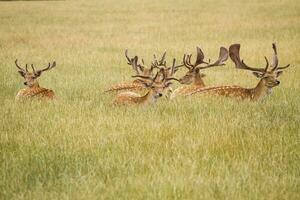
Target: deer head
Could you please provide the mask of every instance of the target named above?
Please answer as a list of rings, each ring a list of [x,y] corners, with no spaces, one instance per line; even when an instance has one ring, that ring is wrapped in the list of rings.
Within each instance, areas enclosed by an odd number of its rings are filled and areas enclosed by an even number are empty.
[[[165,84],[163,87],[164,89],[168,88],[166,97],[168,97],[172,91],[172,88],[168,86],[172,85],[170,84],[172,83],[168,81],[174,80],[179,81],[179,80],[173,77],[175,73],[178,69],[179,67],[183,66],[182,64],[178,65],[176,65],[176,59],[174,58],[171,66],[167,66],[167,62],[163,59],[165,59],[166,52],[165,52],[160,60],[161,61],[157,61],[155,54],[154,56],[154,60],[151,65],[153,69],[157,67],[158,71],[155,76],[152,80],[151,76],[145,76],[141,75],[135,76],[131,76],[133,77],[144,78],[142,79],[150,81],[149,80],[153,81],[153,83],[158,84],[164,83]],[[139,82],[141,81],[139,80],[138,80]]]
[[[163,69],[160,69],[156,74],[154,77],[137,75],[131,77],[138,78],[143,78],[141,79],[136,79],[141,83],[147,88],[149,88],[152,93],[152,96],[156,99],[163,96],[164,92],[167,88],[169,88],[172,83],[171,80],[175,80],[179,81],[175,78],[166,76]],[[150,81],[145,81],[148,79]]]
[[[206,62],[204,60],[204,55],[202,51],[198,46],[197,48],[197,55],[196,60],[194,64],[191,64],[191,60],[192,54],[188,55],[184,54],[183,61],[184,66],[188,69],[187,73],[181,78],[179,80],[181,84],[190,84],[196,80],[197,80],[201,83],[198,84],[204,84],[202,80],[203,76],[204,78],[206,74],[200,73],[200,70],[212,67],[221,66],[225,65],[225,63],[224,63],[228,58],[228,50],[224,47],[220,47],[219,57],[214,63]],[[205,64],[204,66],[202,65]]]
[[[240,52],[240,44],[234,44],[229,47],[229,55],[231,59],[235,64],[236,68],[241,69],[248,70],[252,71],[255,76],[261,80],[261,83],[269,89],[276,86],[280,84],[280,81],[276,79],[283,73],[282,69],[289,68],[290,64],[287,65],[282,67],[279,67],[279,63],[278,61],[276,44],[274,43],[273,42],[272,47],[274,52],[273,59],[271,66],[270,68],[269,63],[269,62],[266,56],[264,57],[266,62],[266,66],[263,68],[254,68],[249,66],[245,64],[243,60],[240,59],[239,50]]]
[[[25,65],[25,69],[19,66],[17,62],[19,61],[16,58],[15,63],[15,64],[18,69],[19,74],[25,79],[24,85],[28,86],[29,87],[39,86],[37,80],[38,76],[39,78],[43,72],[51,69],[55,67],[56,66],[56,62],[55,61],[51,64],[50,62],[47,67],[43,69],[39,70],[35,70],[35,69],[32,63],[31,65],[32,71],[33,72],[29,72],[28,69],[28,64]]]

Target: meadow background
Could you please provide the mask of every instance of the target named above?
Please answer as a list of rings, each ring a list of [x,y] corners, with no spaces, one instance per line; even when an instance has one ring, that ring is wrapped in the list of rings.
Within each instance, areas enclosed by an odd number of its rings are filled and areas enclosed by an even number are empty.
[[[249,1],[201,0],[154,0],[150,1],[130,0],[126,1],[106,0],[90,1],[0,1],[0,195],[0,199],[289,199],[300,199],[300,87],[299,83],[300,75],[300,5],[298,0]],[[101,92],[111,84],[129,80],[132,72],[124,57],[124,51],[127,47],[131,56],[138,55],[150,63],[153,53],[160,54],[167,49],[167,62],[174,57],[181,60],[184,53],[195,53],[195,46],[201,46],[207,58],[217,58],[220,45],[227,47],[233,43],[241,43],[241,55],[251,66],[265,66],[264,56],[272,56],[271,42],[277,42],[280,62],[283,66],[291,62],[291,67],[283,72],[280,86],[273,89],[272,95],[260,102],[240,102],[223,98],[186,98],[169,102],[163,98],[155,105],[132,107],[116,107],[112,105],[113,95],[106,95]],[[23,81],[13,63],[17,57],[20,64],[32,63],[43,68],[48,62],[56,60],[57,67],[43,74],[39,81],[41,86],[55,90],[57,101],[48,102],[15,103],[14,98],[19,89],[23,88]],[[234,69],[233,62],[229,61],[226,66],[205,71],[207,85],[238,85],[252,88],[258,81],[250,72]],[[184,69],[177,76],[184,74]]]

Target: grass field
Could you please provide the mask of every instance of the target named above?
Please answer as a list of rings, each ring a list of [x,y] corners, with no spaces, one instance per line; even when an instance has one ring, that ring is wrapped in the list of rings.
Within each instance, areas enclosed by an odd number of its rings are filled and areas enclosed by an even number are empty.
[[[111,0],[91,1],[0,1],[0,8],[0,160],[0,199],[231,199],[300,199],[300,69],[300,5],[297,0],[251,1],[224,0],[198,1],[161,0],[143,1],[134,0],[122,1]],[[105,95],[101,92],[111,84],[129,80],[132,72],[124,57],[124,50],[128,47],[130,55],[140,55],[149,64],[154,53],[160,54],[166,49],[169,63],[173,57],[180,59],[184,53],[194,53],[197,44],[203,49],[207,58],[216,58],[221,45],[228,46],[233,43],[241,43],[241,55],[251,66],[265,66],[263,55],[272,56],[271,44],[277,42],[280,64],[293,64],[280,78],[281,85],[273,89],[272,95],[259,103],[239,102],[230,99],[209,97],[179,99],[169,102],[163,98],[155,105],[132,107],[116,107],[112,105],[113,95]],[[53,103],[39,102],[18,103],[14,101],[15,95],[23,86],[23,81],[17,72],[14,61],[18,57],[20,64],[31,63],[41,67],[56,59],[57,67],[43,74],[39,81],[41,86],[55,90],[57,98]],[[249,72],[235,69],[229,60],[226,66],[208,70],[205,80],[208,85],[238,85],[252,88],[259,81]]]

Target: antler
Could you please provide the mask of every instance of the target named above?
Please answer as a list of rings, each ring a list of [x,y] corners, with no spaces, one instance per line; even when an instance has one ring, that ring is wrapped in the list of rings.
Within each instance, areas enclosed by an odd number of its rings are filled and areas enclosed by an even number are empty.
[[[266,63],[266,64],[265,68],[255,68],[247,66],[243,61],[244,60],[240,60],[239,52],[240,48],[240,44],[234,44],[229,47],[229,55],[233,62],[235,63],[236,67],[237,68],[242,69],[259,72],[263,72],[263,73],[268,71],[269,63],[269,62],[266,56],[264,56]],[[271,66],[273,67],[271,70],[272,72],[278,70],[287,68],[291,65],[289,64],[287,65],[282,67],[278,67],[278,61],[276,44],[274,43],[273,42],[272,47],[274,52],[273,59]]]
[[[173,77],[168,77],[168,75],[166,75],[165,70],[166,69],[160,69],[156,74],[154,77],[149,76],[137,75],[131,76],[134,78],[139,78],[146,79],[151,80],[150,86],[151,85],[155,82],[156,83],[166,83],[171,80],[175,80],[179,82],[179,80]],[[141,81],[144,82],[146,81],[142,80],[138,79]]]
[[[154,60],[151,64],[151,69],[156,68],[160,69],[158,70],[154,77],[152,76],[143,75],[139,74],[132,76],[134,78],[140,78],[144,79],[143,81],[143,83],[145,79],[151,80],[152,82],[159,83],[167,83],[167,81],[171,80],[175,80],[180,81],[177,79],[172,77],[178,69],[180,67],[184,64],[176,65],[176,60],[174,57],[172,65],[173,66],[167,67],[167,62],[165,61],[166,53],[165,51],[159,61],[154,53]],[[143,80],[138,79],[141,81]]]
[[[45,68],[37,71],[37,73],[46,71],[51,69],[55,67],[56,65],[56,61],[55,61],[51,64],[52,63],[48,63],[48,66]],[[33,66],[33,65],[32,64],[32,66]]]
[[[158,76],[161,71],[162,70],[158,71],[154,77],[149,76],[137,75],[131,76],[134,78],[143,78],[141,79],[136,79],[143,83],[148,87],[149,87],[154,83]],[[151,81],[150,83],[147,82],[143,79],[147,79]]]
[[[156,56],[155,54],[153,55],[154,59],[155,60],[151,63],[151,67],[154,68],[159,68],[159,66],[167,67],[166,66],[166,60],[165,62],[166,51],[165,51],[162,56],[160,60],[158,61]]]
[[[34,64],[31,64],[31,68],[32,68],[34,74],[39,76],[42,72],[49,70],[55,67],[56,66],[56,62],[55,61],[51,64],[52,63],[48,63],[48,66],[46,68],[39,70],[36,71],[33,65]],[[27,73],[28,71],[28,64],[25,65],[25,69],[24,69],[18,65],[18,61],[16,58],[15,63],[16,67],[21,71],[19,72]]]
[[[208,63],[203,61],[204,59],[204,55],[202,51],[198,46],[197,49],[197,56],[196,60],[194,64],[191,64],[191,63],[190,59],[191,61],[192,54],[184,54],[183,61],[184,66],[188,68],[189,69],[193,69],[199,65],[203,63],[207,63],[206,64]]]
[[[175,74],[180,67],[184,66],[184,64],[182,64],[176,65],[176,60],[174,57],[173,60],[172,66],[167,68],[167,70],[171,70],[171,73],[168,75],[173,76]]]
[[[228,54],[228,50],[224,47],[220,47],[219,57],[214,63],[206,65],[207,66],[199,67],[196,68],[202,69],[218,66],[222,66],[226,64],[224,62],[228,59],[229,55]]]
[[[197,56],[196,60],[194,64],[191,64],[191,61],[190,61],[192,54],[188,55],[184,55],[183,60],[184,64],[187,68],[191,70],[191,69],[195,69],[195,68],[199,69],[203,69],[211,67],[220,66],[222,66],[226,64],[224,63],[228,58],[228,50],[224,47],[220,47],[219,57],[214,63],[210,64],[204,61],[204,55],[202,51],[198,46],[197,48]],[[201,64],[208,64],[205,66],[198,66]]]
[[[134,71],[136,71],[137,74],[140,74],[139,70],[143,71],[144,70],[144,66],[143,66],[139,64],[138,63],[138,56],[134,56],[134,57],[130,59],[128,55],[128,49],[126,49],[125,52],[125,57],[127,58],[128,64],[129,65],[131,65]],[[142,58],[142,62],[144,65],[144,62]]]
[[[277,53],[276,44],[274,43],[273,42],[272,47],[274,51],[273,60],[272,67],[273,67],[272,71],[276,70],[276,69],[278,66],[278,60]]]
[[[279,62],[278,61],[277,51],[276,44],[274,43],[272,43],[272,47],[274,52],[273,59],[272,67],[273,67],[272,71],[283,69],[287,68],[291,65],[289,64],[283,67],[278,67]]]
[[[22,72],[24,72],[24,73],[28,72],[28,65],[27,64],[25,65],[25,69],[22,68],[18,65],[17,61],[18,62],[18,59],[15,60],[15,64],[18,69],[21,70]],[[25,69],[26,69],[26,70]]]
[[[240,51],[240,44],[234,44],[229,47],[229,55],[231,59],[235,64],[236,68],[259,72],[266,72],[267,68],[268,70],[269,63],[267,58],[265,56],[266,63],[266,67],[264,68],[256,68],[250,67],[245,64],[243,60],[240,60],[239,49]]]
[[[176,64],[176,60],[174,57],[173,62],[173,63],[171,67],[167,67],[167,62],[165,60],[166,55],[166,51],[165,51],[162,56],[160,60],[159,61],[154,53],[154,60],[151,64],[151,69],[158,68],[160,72],[159,71],[158,77],[161,77],[162,74],[167,77],[172,76],[173,76],[178,69],[178,68],[183,66],[183,64],[177,65]],[[145,79],[145,76],[141,76],[144,77]]]
[[[31,64],[31,68],[32,68],[34,74],[36,74],[35,68],[34,68],[33,64]]]

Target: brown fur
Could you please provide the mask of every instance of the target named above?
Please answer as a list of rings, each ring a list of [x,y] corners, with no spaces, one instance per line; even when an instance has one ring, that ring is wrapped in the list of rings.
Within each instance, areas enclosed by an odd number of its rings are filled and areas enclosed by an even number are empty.
[[[227,86],[211,87],[207,88],[199,89],[193,92],[187,94],[187,96],[190,95],[213,95],[229,97],[238,99],[243,100],[247,99],[252,101],[256,101],[264,97],[269,94],[272,88],[276,86],[280,83],[272,76],[266,76],[260,80],[256,87],[252,88],[245,88],[238,86]]]
[[[119,105],[132,105],[143,104],[150,103],[152,99],[154,102],[155,100],[156,99],[152,98],[152,94],[151,90],[146,93],[146,94],[142,96],[136,93],[132,92],[123,92],[117,95],[116,100],[115,98],[114,104]]]
[[[130,91],[141,91],[145,90],[144,84],[143,86],[141,83],[137,82],[133,81],[135,82],[126,82],[113,85],[111,87],[104,91],[105,92],[113,92]]]
[[[51,100],[54,99],[55,96],[53,91],[49,89],[38,87],[26,87],[28,88],[24,88],[19,91],[16,96],[16,100],[34,99],[47,99]]]
[[[141,104],[154,103],[159,97],[163,96],[163,93],[166,88],[169,88],[163,83],[154,83],[147,93],[144,95],[140,95],[136,93],[132,92],[123,92],[118,94],[114,102],[114,104],[119,105],[137,105]]]
[[[176,97],[177,96],[184,96],[197,90],[197,89],[204,88],[205,86],[203,79],[201,78],[205,76],[205,75],[200,73],[199,70],[195,70],[191,71],[188,71],[185,76],[184,76],[180,79],[179,80],[180,83],[185,84],[191,84],[189,85],[185,85],[178,88],[173,91],[170,97],[172,99]]]

